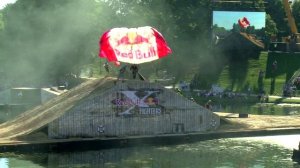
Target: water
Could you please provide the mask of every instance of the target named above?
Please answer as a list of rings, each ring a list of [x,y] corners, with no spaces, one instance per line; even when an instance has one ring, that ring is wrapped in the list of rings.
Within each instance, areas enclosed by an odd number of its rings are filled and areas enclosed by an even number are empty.
[[[263,103],[258,103],[253,105],[237,104],[228,104],[224,105],[220,104],[214,104],[213,109],[213,111],[225,112],[234,113],[245,113],[249,114],[266,115],[300,115],[300,108],[299,104],[281,104]]]
[[[49,153],[40,154],[36,153],[30,154],[0,154],[0,167],[3,168],[54,168],[59,167],[63,168],[72,167],[126,168],[213,168],[300,168],[299,164],[291,160],[291,157],[293,148],[298,148],[298,143],[300,139],[300,134],[298,135],[289,135],[240,138],[229,138],[201,141],[193,143],[173,145],[155,146],[141,146],[133,147],[108,149],[91,151],[85,151],[66,153]]]
[[[58,167],[63,168],[75,167],[126,168],[203,168],[266,168],[300,168],[300,164],[293,162],[291,158],[293,148],[297,148],[300,140],[300,135],[286,135],[282,136],[271,136],[259,137],[237,138],[230,138],[202,141],[191,143],[175,145],[153,146],[142,146],[123,148],[106,149],[102,150],[74,152],[66,153],[33,153],[29,154],[11,153],[6,153],[0,154],[0,168],[54,168]],[[215,105],[213,111],[220,111],[241,113],[256,114],[281,115],[295,115],[300,114],[300,106],[281,106],[269,104],[257,104],[250,106],[236,104],[227,106]],[[22,112],[20,109],[12,109],[4,111],[0,111],[0,123],[11,119]]]

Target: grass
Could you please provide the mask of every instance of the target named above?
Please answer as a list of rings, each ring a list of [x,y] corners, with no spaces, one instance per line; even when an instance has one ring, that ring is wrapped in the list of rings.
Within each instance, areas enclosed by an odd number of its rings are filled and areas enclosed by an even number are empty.
[[[277,104],[282,103],[298,104],[300,104],[300,99],[296,99],[285,97],[276,98],[274,97],[270,97],[268,102]]]
[[[230,65],[225,66],[221,73],[217,82],[221,87],[229,90],[241,92],[246,92],[250,86],[252,92],[258,92],[258,77],[260,70],[264,71],[263,86],[264,89],[267,94],[271,94],[271,65],[274,59],[278,59],[278,65],[281,66],[275,76],[275,82],[273,95],[282,95],[283,87],[286,81],[287,76],[294,72],[299,62],[297,58],[288,53],[275,54],[266,52],[261,52],[258,59],[248,59],[247,62],[242,65],[236,65],[235,69],[236,73],[243,72],[243,75],[241,75],[237,78],[233,78],[231,74],[230,69],[232,72]],[[290,71],[286,71],[290,68],[289,67],[285,60],[287,60],[290,62],[297,62],[292,66]]]

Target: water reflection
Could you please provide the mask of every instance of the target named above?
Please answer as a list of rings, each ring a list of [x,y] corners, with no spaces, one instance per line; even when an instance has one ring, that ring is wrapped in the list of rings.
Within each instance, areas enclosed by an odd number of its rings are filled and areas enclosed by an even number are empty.
[[[284,136],[272,136],[260,137],[238,138],[231,138],[201,141],[196,143],[164,146],[150,146],[108,149],[95,151],[86,151],[67,153],[31,154],[33,155],[7,154],[2,154],[0,161],[0,167],[4,168],[21,167],[19,168],[36,167],[92,167],[115,168],[197,168],[201,167],[208,168],[234,167],[243,168],[253,167],[257,168],[264,167],[300,168],[300,165],[291,160],[292,149],[298,147],[298,143],[300,139],[300,135],[286,135]]]
[[[0,167],[3,168],[8,168],[8,159],[6,158],[0,158]]]
[[[45,168],[45,166],[42,166],[33,162],[33,161],[22,159],[20,159],[20,156],[15,156],[17,157],[1,158],[0,159],[0,168]]]

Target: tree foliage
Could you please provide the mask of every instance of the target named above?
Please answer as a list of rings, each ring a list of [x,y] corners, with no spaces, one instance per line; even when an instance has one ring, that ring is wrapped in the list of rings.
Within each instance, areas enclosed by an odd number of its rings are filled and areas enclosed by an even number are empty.
[[[166,70],[173,75],[179,80],[193,76],[195,72],[201,72],[202,76],[212,75],[216,69],[215,58],[211,52],[211,34],[212,29],[217,29],[221,32],[225,30],[216,26],[212,26],[212,10],[224,9],[231,10],[261,10],[265,9],[267,13],[266,28],[254,33],[262,33],[264,30],[268,36],[274,35],[280,32],[288,32],[288,28],[287,24],[284,20],[285,16],[281,0],[266,0],[267,4],[262,0],[254,0],[253,3],[214,3],[210,0],[134,0],[130,1],[126,0],[37,0],[19,0],[14,4],[9,6],[2,11],[2,20],[0,12],[0,62],[2,68],[11,80],[16,80],[23,81],[25,75],[28,80],[36,81],[49,80],[54,81],[58,78],[67,74],[78,74],[81,67],[99,60],[98,56],[98,40],[102,33],[113,27],[137,27],[149,25],[155,27],[163,34],[173,51],[172,55],[161,60],[148,64],[144,64],[142,69],[146,76],[157,69]],[[293,10],[296,20],[300,17],[299,1],[294,4]],[[248,34],[256,31],[253,26],[245,30]],[[203,70],[209,67],[209,71]],[[233,25],[238,29],[237,25]]]
[[[1,32],[4,28],[3,16],[1,12],[0,13],[0,30]]]
[[[266,17],[266,35],[271,36],[273,36],[277,34],[278,32],[277,26],[276,24],[269,14],[267,14]]]
[[[300,27],[300,1],[294,1],[293,5],[292,6],[292,12],[293,16],[294,16],[298,31],[299,31]]]
[[[275,30],[274,28],[272,28],[275,24],[271,23],[273,20],[276,24],[276,28],[278,30],[279,36],[286,36],[290,34],[290,29],[289,29],[287,20],[285,19],[286,17],[286,13],[285,13],[283,5],[282,0],[266,0],[266,13],[270,16],[268,21],[267,22],[267,26],[271,25],[269,26],[271,26],[270,30],[271,29]],[[268,27],[265,28],[268,29],[269,29]],[[269,34],[272,32],[268,32]],[[269,24],[268,23],[270,23],[272,24]],[[268,17],[266,18],[268,19]]]

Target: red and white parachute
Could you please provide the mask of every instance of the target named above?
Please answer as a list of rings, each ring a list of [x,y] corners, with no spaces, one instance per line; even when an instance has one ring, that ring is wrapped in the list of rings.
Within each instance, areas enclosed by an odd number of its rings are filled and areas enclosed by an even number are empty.
[[[106,58],[110,62],[122,62],[134,64],[139,64],[147,62],[153,61],[166,56],[172,53],[171,49],[168,46],[162,34],[158,32],[155,28],[148,26],[143,27],[133,28],[115,28],[111,29],[103,34],[100,40],[99,44],[100,48],[99,55],[100,58]]]
[[[238,22],[241,28],[248,28],[246,27],[250,26],[250,22],[249,21],[246,17],[242,17],[244,18],[238,20]]]

